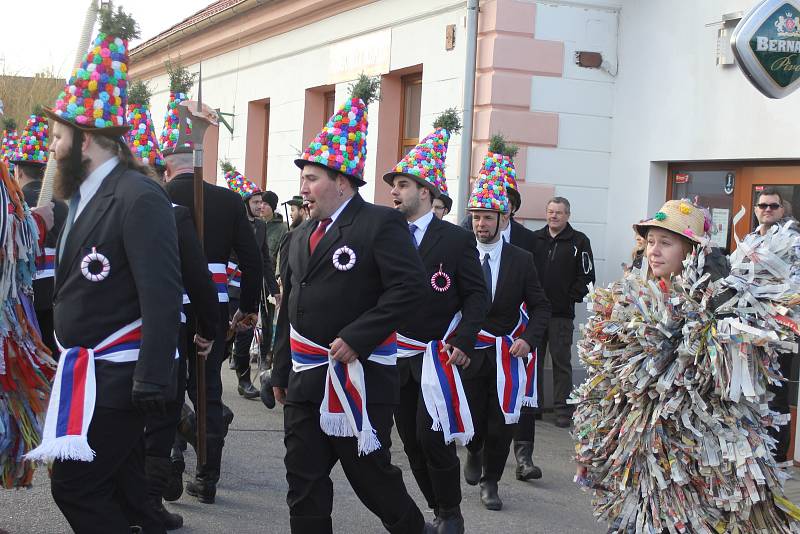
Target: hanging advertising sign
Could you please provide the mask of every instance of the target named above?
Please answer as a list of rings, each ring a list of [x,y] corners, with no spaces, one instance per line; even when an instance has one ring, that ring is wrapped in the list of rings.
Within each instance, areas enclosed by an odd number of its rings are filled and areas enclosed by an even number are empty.
[[[685,184],[689,182],[690,176],[688,173],[676,173],[674,179],[674,183],[677,184]]]
[[[782,98],[790,94],[800,86],[800,0],[765,0],[760,2],[743,17],[732,34],[731,43],[739,67],[751,83],[761,92],[769,98]]]

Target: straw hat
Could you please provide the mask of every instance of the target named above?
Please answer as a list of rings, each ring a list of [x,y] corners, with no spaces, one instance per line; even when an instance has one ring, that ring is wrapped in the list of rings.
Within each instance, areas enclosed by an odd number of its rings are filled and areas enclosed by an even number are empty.
[[[705,244],[708,238],[707,233],[710,227],[703,210],[693,204],[688,200],[668,200],[653,217],[632,226],[634,230],[645,238],[649,228],[654,227],[662,228],[687,238],[697,243]]]

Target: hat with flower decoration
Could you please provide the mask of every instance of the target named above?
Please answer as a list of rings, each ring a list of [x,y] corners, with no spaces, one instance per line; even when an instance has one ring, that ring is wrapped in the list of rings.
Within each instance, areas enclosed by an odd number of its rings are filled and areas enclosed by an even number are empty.
[[[45,165],[48,160],[48,123],[47,119],[43,114],[42,106],[38,106],[29,117],[25,127],[19,137],[15,149],[9,156],[9,161],[16,164],[26,164]]]
[[[224,178],[229,188],[233,191],[242,196],[243,200],[247,200],[254,195],[261,192],[260,188],[253,182],[247,179],[239,172],[235,168],[235,167],[226,160],[219,163],[221,168],[224,173]]]
[[[420,185],[428,187],[436,198],[438,197],[445,179],[445,162],[449,139],[451,135],[458,132],[461,127],[460,119],[455,109],[450,108],[438,116],[433,125],[434,131],[417,144],[390,172],[384,175],[384,181],[391,186],[396,176],[405,176],[415,180]]]
[[[115,12],[111,1],[100,12],[100,32],[94,40],[80,65],[73,71],[64,90],[59,95],[52,109],[46,109],[45,113],[54,120],[77,128],[86,132],[118,137],[129,130],[126,119],[128,52],[128,40],[137,37],[139,33],[136,21],[119,7]]]
[[[469,211],[490,211],[502,213],[508,213],[510,209],[506,183],[500,175],[482,175],[477,179],[466,208]]]
[[[491,138],[487,154],[484,158],[483,164],[479,171],[478,177],[487,176],[497,176],[502,178],[505,183],[509,200],[514,208],[518,209],[521,204],[521,198],[519,194],[516,179],[516,171],[513,160],[519,149],[516,145],[508,144],[503,135],[497,134]]]
[[[178,147],[177,142],[179,135],[180,122],[179,109],[180,103],[189,99],[189,92],[197,76],[196,72],[192,73],[178,63],[168,60],[165,64],[169,79],[170,93],[163,127],[159,139],[159,143],[164,156],[181,153],[191,153],[193,149],[192,142],[187,142]],[[191,135],[191,122],[186,121],[186,134]]]
[[[368,122],[367,106],[376,98],[380,83],[379,79],[366,77],[363,73],[350,88],[351,92],[350,98],[330,117],[327,123],[299,158],[295,160],[295,164],[302,169],[308,164],[316,164],[347,176],[359,186],[366,185],[363,176],[367,152],[366,146]]]
[[[3,124],[2,141],[0,145],[0,160],[9,164],[9,170],[13,171],[13,165],[8,161],[16,148],[18,138],[17,125],[15,120],[10,117],[3,118]]]
[[[702,244],[706,243],[708,239],[708,232],[712,225],[702,208],[695,205],[689,200],[668,200],[653,217],[632,226],[640,236],[646,237],[649,228],[656,227],[667,230],[687,238],[692,241]]]
[[[126,135],[126,141],[135,156],[146,165],[162,168],[165,164],[164,159],[156,139],[150,112],[149,103],[151,95],[149,88],[144,82],[136,81],[131,84],[130,88],[127,108],[128,112],[127,118],[130,128]]]

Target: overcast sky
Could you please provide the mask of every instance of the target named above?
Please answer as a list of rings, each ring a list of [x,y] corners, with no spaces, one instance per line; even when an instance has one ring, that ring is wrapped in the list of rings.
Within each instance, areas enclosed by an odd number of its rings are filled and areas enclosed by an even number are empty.
[[[70,73],[89,0],[0,0],[8,8],[3,10],[3,23],[0,29],[0,74],[32,75],[38,72],[52,69],[59,77],[67,77]],[[132,44],[148,39],[210,4],[214,0],[116,0],[115,4],[132,14],[140,26],[141,38]],[[93,36],[97,33],[99,25],[95,24]]]

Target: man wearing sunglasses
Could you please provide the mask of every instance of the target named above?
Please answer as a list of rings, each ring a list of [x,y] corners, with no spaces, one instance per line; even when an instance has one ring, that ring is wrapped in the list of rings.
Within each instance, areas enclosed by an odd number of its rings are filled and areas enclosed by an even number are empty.
[[[764,236],[774,224],[782,225],[792,219],[791,213],[786,213],[783,197],[776,188],[766,187],[759,193],[754,209],[759,225],[754,232]],[[782,462],[787,460],[790,442],[790,425],[782,425],[778,430],[770,426],[770,433],[777,441],[775,452],[775,461]],[[768,390],[776,395],[769,403],[770,409],[782,414],[789,412],[789,391],[788,384],[777,385],[770,385]],[[790,379],[793,353],[782,353],[778,355],[781,373],[785,378]],[[800,283],[800,266],[795,261],[790,272],[790,281],[796,284]],[[796,234],[794,248],[796,252],[800,254],[800,234]],[[793,227],[797,230],[797,221]]]

